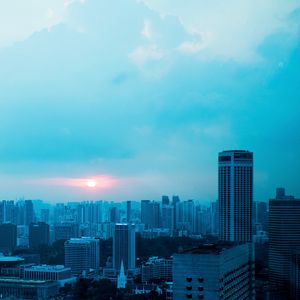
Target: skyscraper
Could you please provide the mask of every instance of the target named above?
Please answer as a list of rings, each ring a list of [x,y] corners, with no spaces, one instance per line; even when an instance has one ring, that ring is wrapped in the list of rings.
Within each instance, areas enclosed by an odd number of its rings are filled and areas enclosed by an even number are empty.
[[[142,200],[141,203],[141,222],[145,225],[146,229],[159,228],[160,226],[160,204],[157,202],[152,201],[148,200]]]
[[[291,255],[298,248],[300,248],[300,199],[296,199],[292,196],[286,196],[283,188],[277,190],[276,199],[271,199],[269,202],[269,270],[270,282],[273,287],[279,291],[275,294],[278,294],[281,290],[283,293],[282,299],[286,299],[290,285],[289,280]]]
[[[126,219],[127,223],[130,223],[131,221],[131,201],[127,201],[126,204]]]
[[[65,266],[71,268],[72,275],[77,275],[75,276],[81,275],[90,271],[90,269],[95,269],[99,268],[100,264],[100,246],[99,239],[88,237],[83,237],[81,238],[73,238],[65,242]]]
[[[221,240],[230,241],[237,241],[248,242],[252,240],[252,214],[253,192],[253,153],[245,150],[232,150],[219,153],[219,169],[218,173],[219,181],[218,190],[219,196],[220,238]]]
[[[35,217],[33,204],[32,200],[25,200],[24,207],[24,219],[25,225],[28,225],[34,222]]]
[[[39,222],[37,223],[31,223],[29,226],[29,247],[32,248],[38,247],[40,245],[49,245],[50,233],[49,225],[43,222]]]
[[[115,228],[113,238],[113,268],[118,272],[120,271],[121,265],[123,261],[125,271],[135,269],[135,261],[136,259],[135,250],[136,245],[135,240],[135,224],[115,224]]]
[[[7,253],[11,253],[13,250],[17,245],[17,227],[15,224],[9,223],[5,223],[7,224],[1,224],[0,227],[0,252]]]
[[[65,223],[56,224],[54,227],[55,240],[68,240],[72,238],[78,238],[79,236],[79,224],[75,222],[63,222]]]

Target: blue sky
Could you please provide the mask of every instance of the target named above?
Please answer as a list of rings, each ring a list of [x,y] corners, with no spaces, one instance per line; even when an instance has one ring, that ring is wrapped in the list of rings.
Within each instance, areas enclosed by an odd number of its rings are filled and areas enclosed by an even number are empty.
[[[124,200],[129,199],[157,199],[163,194],[179,194],[184,199],[214,200],[217,196],[217,153],[225,149],[249,149],[255,152],[255,200],[266,200],[273,196],[276,186],[285,186],[290,193],[300,196],[299,172],[300,164],[300,90],[300,1],[216,0],[211,1],[115,0],[110,1],[88,0],[82,1],[46,0],[0,1],[0,120],[0,197],[6,199],[22,197],[40,198],[50,201],[62,201],[90,199]],[[90,178],[99,181],[96,189],[84,188],[77,182]]]

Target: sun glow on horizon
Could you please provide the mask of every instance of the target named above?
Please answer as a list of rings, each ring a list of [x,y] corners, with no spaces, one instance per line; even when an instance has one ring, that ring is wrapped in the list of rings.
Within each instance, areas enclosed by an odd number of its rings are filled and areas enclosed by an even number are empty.
[[[89,188],[95,188],[97,185],[97,181],[93,179],[88,179],[86,182],[86,186]]]

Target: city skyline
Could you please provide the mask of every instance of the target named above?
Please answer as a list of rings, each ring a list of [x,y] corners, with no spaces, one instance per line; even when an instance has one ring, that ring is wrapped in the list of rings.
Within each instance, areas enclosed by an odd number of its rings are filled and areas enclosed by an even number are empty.
[[[300,194],[296,173],[300,166],[298,155],[300,151],[298,114],[299,110],[299,45],[299,0],[276,4],[272,1],[232,1],[228,4],[217,0],[214,5],[192,0],[188,6],[178,1],[132,0],[117,1],[75,0],[36,1],[31,0],[21,4],[11,0],[1,3],[0,15],[3,29],[0,33],[0,99],[1,103],[0,150],[0,199],[15,199],[22,197],[56,202],[82,200],[158,199],[162,194],[179,195],[186,199],[216,200],[217,194],[217,176],[216,157],[218,152],[227,149],[247,149],[255,153],[254,200],[267,201],[277,186],[284,186],[296,194]],[[83,182],[89,181],[89,185],[97,185],[89,188]]]

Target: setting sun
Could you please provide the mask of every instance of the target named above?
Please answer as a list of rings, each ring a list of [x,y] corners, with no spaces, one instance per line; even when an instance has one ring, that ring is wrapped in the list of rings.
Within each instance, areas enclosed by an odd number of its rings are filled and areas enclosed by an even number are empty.
[[[89,179],[88,181],[87,179],[86,185],[87,187],[92,188],[96,187],[97,186],[97,182],[95,180]]]

